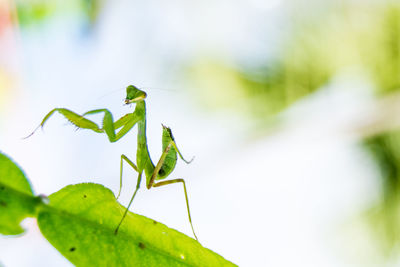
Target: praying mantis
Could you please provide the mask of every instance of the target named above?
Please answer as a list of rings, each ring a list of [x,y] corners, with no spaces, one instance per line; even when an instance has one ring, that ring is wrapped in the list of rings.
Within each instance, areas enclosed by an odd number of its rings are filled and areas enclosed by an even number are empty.
[[[177,162],[177,154],[185,163],[189,164],[193,159],[189,161],[185,160],[178,148],[175,141],[170,128],[162,125],[162,153],[158,162],[155,166],[150,157],[147,144],[146,131],[146,106],[145,101],[147,94],[133,85],[129,85],[126,89],[126,93],[125,104],[129,104],[136,103],[135,112],[126,114],[114,122],[113,117],[110,111],[106,109],[98,109],[89,111],[81,115],[64,108],[55,108],[46,115],[40,124],[28,137],[34,134],[37,129],[44,126],[47,120],[56,112],[60,113],[73,124],[79,128],[92,130],[97,133],[105,133],[110,142],[116,142],[126,134],[136,125],[138,126],[136,160],[136,164],[123,154],[121,155],[120,168],[120,185],[117,200],[121,192],[122,185],[123,163],[124,161],[132,167],[138,174],[136,188],[124,213],[114,232],[116,235],[140,187],[143,171],[146,177],[146,185],[147,189],[177,183],[182,183],[184,191],[189,222],[194,236],[198,240],[192,223],[190,211],[187,191],[184,179],[163,180],[171,174],[174,169]],[[101,128],[94,122],[84,116],[98,113],[103,113],[104,115]]]

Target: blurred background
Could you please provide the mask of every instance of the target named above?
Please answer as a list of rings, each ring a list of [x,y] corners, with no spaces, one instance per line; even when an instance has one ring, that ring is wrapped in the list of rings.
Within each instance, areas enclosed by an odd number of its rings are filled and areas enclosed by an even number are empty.
[[[119,185],[119,163],[122,152],[134,160],[136,152],[136,129],[116,143],[110,144],[105,136],[74,128],[60,115],[54,115],[44,128],[28,139],[21,140],[36,128],[46,113],[55,107],[66,107],[79,113],[98,108],[110,108],[116,119],[134,109],[123,105],[126,85],[133,84],[147,92],[148,143],[153,162],[161,155],[161,123],[170,126],[184,156],[196,159],[189,165],[179,162],[171,178],[184,178],[187,183],[194,227],[202,244],[241,266],[400,266],[400,2],[387,0],[235,0],[172,1],[82,0],[0,0],[0,150],[14,159],[26,172],[36,193],[49,195],[67,185],[83,182],[101,183],[117,193]],[[27,231],[21,238],[0,236],[0,266],[72,266],[41,235],[34,219],[22,222]],[[182,189],[178,184],[147,191],[143,185],[130,210],[164,223],[191,236]],[[135,186],[137,174],[126,166],[121,203],[127,205]],[[93,116],[99,123],[102,117]]]

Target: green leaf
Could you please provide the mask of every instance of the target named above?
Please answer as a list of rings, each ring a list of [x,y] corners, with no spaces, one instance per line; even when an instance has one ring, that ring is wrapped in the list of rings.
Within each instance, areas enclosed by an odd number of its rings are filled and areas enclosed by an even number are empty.
[[[101,185],[95,184],[79,184],[66,187],[50,196],[50,206],[39,213],[38,220],[39,226],[43,234],[53,246],[59,250],[64,256],[77,266],[236,266],[219,255],[204,247],[195,240],[181,233],[151,219],[129,212],[121,226],[117,235],[113,233],[121,218],[125,208],[117,202],[112,192]]]
[[[0,233],[6,235],[14,235],[23,233],[24,231],[20,225],[20,222],[27,217],[34,217],[38,206],[41,202],[40,198],[34,196],[30,185],[24,173],[13,161],[0,152]]]
[[[25,175],[21,168],[5,155],[0,152],[0,182],[8,187],[26,194],[33,196],[33,192],[28,180]]]

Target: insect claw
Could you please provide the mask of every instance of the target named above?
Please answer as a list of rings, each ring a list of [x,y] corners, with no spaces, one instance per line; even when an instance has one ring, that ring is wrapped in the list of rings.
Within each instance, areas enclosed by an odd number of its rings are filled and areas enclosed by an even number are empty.
[[[43,125],[39,125],[32,133],[27,136],[22,138],[22,139],[26,139],[30,137],[36,132],[39,127],[41,127],[42,131],[43,129]]]
[[[26,139],[30,137],[34,134],[34,130],[33,132],[28,135],[28,136],[20,138],[22,139]]]
[[[195,159],[195,156],[194,156],[186,163],[189,164]]]

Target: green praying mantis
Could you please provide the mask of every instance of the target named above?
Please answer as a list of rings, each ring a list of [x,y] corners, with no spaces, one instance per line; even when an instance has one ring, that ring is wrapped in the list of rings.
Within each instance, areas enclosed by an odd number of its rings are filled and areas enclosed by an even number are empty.
[[[147,189],[177,183],[182,183],[184,191],[186,202],[188,217],[194,237],[198,240],[194,230],[191,218],[187,191],[185,181],[181,179],[163,180],[169,176],[174,169],[177,161],[177,154],[185,163],[189,164],[193,159],[189,161],[185,160],[178,148],[175,141],[170,128],[162,125],[162,153],[158,162],[155,166],[150,157],[147,144],[146,131],[146,108],[145,101],[147,94],[133,85],[129,85],[126,89],[126,93],[125,104],[129,104],[136,103],[135,112],[126,114],[114,122],[113,117],[110,111],[106,109],[98,109],[89,111],[81,115],[64,108],[56,108],[50,111],[44,118],[40,124],[28,137],[34,134],[37,129],[44,126],[45,122],[56,112],[60,113],[73,124],[79,128],[85,129],[89,129],[97,133],[105,133],[110,142],[116,142],[126,134],[136,125],[138,126],[136,164],[135,164],[126,156],[122,153],[120,164],[120,186],[117,200],[120,196],[122,185],[123,162],[128,163],[138,174],[137,185],[128,205],[120,221],[115,230],[116,235],[140,187],[143,172],[145,172]],[[94,122],[84,116],[98,113],[103,113],[104,115],[101,128]]]

